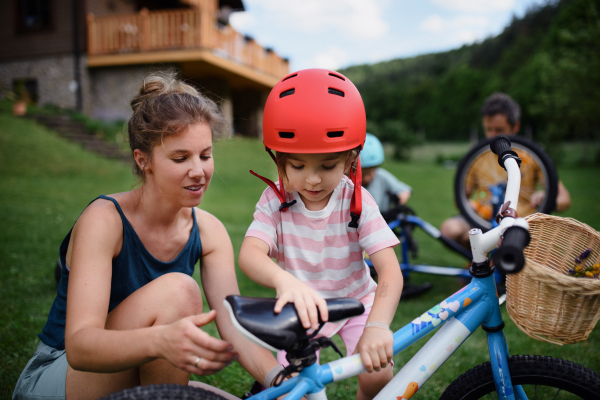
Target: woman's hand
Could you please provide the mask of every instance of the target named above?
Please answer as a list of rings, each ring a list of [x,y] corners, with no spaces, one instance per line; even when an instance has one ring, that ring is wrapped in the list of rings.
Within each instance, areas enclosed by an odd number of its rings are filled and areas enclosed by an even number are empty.
[[[276,283],[275,287],[278,297],[274,310],[278,314],[287,303],[294,303],[296,310],[304,328],[308,329],[310,328],[316,330],[319,326],[318,316],[320,311],[321,319],[324,322],[328,321],[328,311],[326,301],[314,291],[296,278],[287,272],[281,271]]]
[[[393,355],[393,336],[391,331],[377,327],[366,327],[358,343],[354,353],[360,353],[363,364],[368,372],[379,371],[387,366],[391,362]]]
[[[157,346],[159,350],[159,356],[167,360],[178,368],[199,375],[208,375],[216,373],[228,365],[233,361],[238,359],[238,355],[229,343],[213,337],[199,328],[209,323],[216,317],[216,312],[213,310],[208,313],[189,316],[169,325],[165,325],[157,339]]]

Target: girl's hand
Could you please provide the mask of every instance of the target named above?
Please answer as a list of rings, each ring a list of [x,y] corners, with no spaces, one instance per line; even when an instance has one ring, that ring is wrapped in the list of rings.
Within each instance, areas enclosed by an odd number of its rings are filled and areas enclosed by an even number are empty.
[[[164,358],[178,368],[199,375],[208,375],[216,373],[228,365],[234,360],[238,360],[238,355],[229,343],[213,337],[199,328],[215,319],[216,313],[213,309],[208,313],[189,316],[169,325],[165,325],[157,339],[157,346],[159,350],[159,357]]]
[[[278,314],[287,303],[294,303],[296,309],[303,326],[306,330],[310,328],[316,330],[319,326],[318,314],[320,313],[322,322],[328,321],[328,311],[326,301],[314,291],[290,274],[285,271],[278,280],[275,287],[278,297],[274,310]]]
[[[392,332],[378,327],[369,327],[364,329],[363,333],[358,343],[354,353],[360,353],[363,364],[368,372],[379,371],[387,366],[391,362],[393,355],[393,337]]]

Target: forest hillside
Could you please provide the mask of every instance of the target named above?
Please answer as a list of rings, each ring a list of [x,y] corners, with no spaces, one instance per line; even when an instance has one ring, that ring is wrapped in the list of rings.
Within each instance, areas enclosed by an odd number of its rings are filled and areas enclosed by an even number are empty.
[[[480,108],[486,97],[497,91],[508,93],[522,106],[522,132],[547,145],[568,139],[591,140],[600,138],[600,33],[600,0],[561,0],[548,2],[530,9],[522,18],[516,18],[497,36],[447,52],[423,55],[412,58],[392,60],[371,65],[356,65],[340,71],[351,79],[359,88],[367,110],[368,130],[387,142],[396,143],[397,157],[407,156],[400,150],[423,140],[467,140],[477,129],[479,138],[483,137],[480,121]]]

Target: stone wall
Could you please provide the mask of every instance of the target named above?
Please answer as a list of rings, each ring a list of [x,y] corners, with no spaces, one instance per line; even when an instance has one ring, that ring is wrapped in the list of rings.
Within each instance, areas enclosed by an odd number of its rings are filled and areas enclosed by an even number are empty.
[[[145,76],[153,72],[168,70],[179,71],[176,65],[164,64],[151,66],[141,65],[87,68],[85,55],[80,58],[80,69],[83,112],[93,118],[104,120],[128,120],[131,115],[130,101],[137,94]],[[12,89],[13,80],[23,78],[36,79],[38,88],[38,105],[52,104],[67,109],[76,109],[76,94],[74,86],[74,70],[73,55],[60,56],[30,59],[6,62],[0,62],[0,98]],[[235,133],[256,137],[261,137],[262,110],[268,92],[251,89],[241,90],[232,90],[228,81],[217,77],[195,78],[184,75],[184,80],[196,85],[202,93],[209,96],[221,106],[226,119]]]
[[[89,115],[94,118],[105,120],[126,120],[130,117],[131,113],[130,101],[138,92],[145,76],[150,72],[158,69],[142,65],[135,65],[133,66],[103,67],[89,69],[91,85],[91,102]]]
[[[62,108],[76,109],[76,95],[74,81],[74,59],[72,55],[60,55],[51,57],[43,57],[0,62],[0,97],[4,97],[13,87],[13,80],[25,78],[37,80],[38,105],[54,104]],[[82,88],[82,94],[84,111],[89,111],[89,102],[86,105],[86,101],[89,97],[90,81],[86,66],[86,56],[81,56],[80,61],[80,72]]]

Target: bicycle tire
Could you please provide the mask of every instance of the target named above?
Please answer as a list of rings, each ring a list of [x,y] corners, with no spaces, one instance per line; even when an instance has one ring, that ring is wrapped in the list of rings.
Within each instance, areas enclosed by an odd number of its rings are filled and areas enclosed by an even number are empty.
[[[566,392],[584,399],[597,399],[600,392],[600,375],[591,370],[573,362],[547,356],[529,355],[521,355],[507,358],[513,386],[521,385],[526,392],[529,398],[533,398],[533,392],[536,399],[552,399],[559,392]],[[488,396],[493,399],[492,395],[496,390],[490,362],[486,362],[464,373],[451,383],[441,396],[439,400],[473,400]],[[549,392],[549,397],[538,397]]]
[[[225,400],[225,398],[215,393],[203,389],[190,386],[171,384],[155,384],[151,385],[139,386],[111,394],[100,400]]]
[[[455,201],[461,214],[468,222],[472,226],[486,231],[492,228],[491,218],[485,218],[481,215],[471,206],[470,199],[467,194],[466,185],[467,177],[474,163],[482,157],[492,153],[488,146],[492,139],[484,139],[477,144],[463,157],[459,163],[455,177],[454,190]],[[543,177],[543,185],[545,192],[545,196],[543,200],[534,212],[551,213],[556,208],[556,198],[558,191],[558,174],[551,158],[541,147],[529,139],[518,136],[510,136],[512,148],[520,154],[526,153],[529,157],[539,168]],[[498,170],[478,172],[487,179],[497,182],[506,182],[506,172],[498,166]],[[519,198],[519,203],[526,202],[533,192],[527,193],[522,188]],[[521,166],[521,174],[525,176],[533,166],[524,162]],[[531,213],[522,210],[523,207],[519,207],[519,215],[523,217]]]

